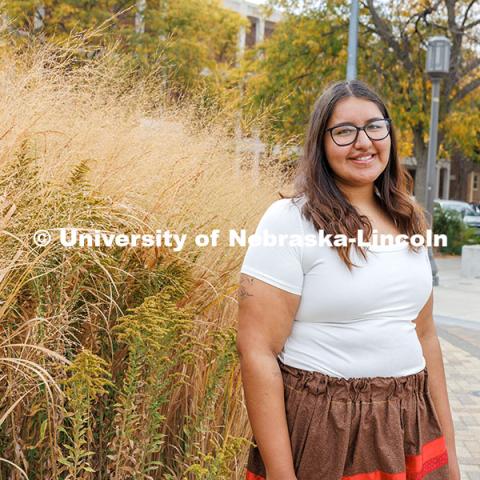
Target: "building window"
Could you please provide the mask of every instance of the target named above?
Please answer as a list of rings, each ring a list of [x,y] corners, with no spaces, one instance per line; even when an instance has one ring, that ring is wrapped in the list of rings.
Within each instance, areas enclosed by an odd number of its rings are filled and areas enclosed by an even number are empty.
[[[472,188],[474,191],[478,190],[479,186],[479,179],[480,175],[475,173],[474,173],[472,177]]]
[[[268,39],[273,33],[275,29],[275,22],[273,22],[266,20],[265,23],[265,34],[264,32],[265,39]]]
[[[248,20],[250,21],[250,27],[246,34],[246,39],[245,44],[247,48],[251,48],[255,46],[256,42],[256,36],[257,22],[255,18],[250,16],[248,16]]]

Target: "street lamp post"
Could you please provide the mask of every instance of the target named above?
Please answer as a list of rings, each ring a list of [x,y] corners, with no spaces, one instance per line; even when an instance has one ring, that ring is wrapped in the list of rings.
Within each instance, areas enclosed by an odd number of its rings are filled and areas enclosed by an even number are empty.
[[[426,71],[432,82],[431,114],[429,134],[428,156],[427,165],[427,183],[425,207],[429,217],[429,227],[433,229],[433,206],[435,193],[436,177],[436,162],[438,131],[438,124],[440,93],[440,80],[447,75],[449,71],[451,41],[445,37],[441,36],[430,37],[428,41],[426,64]],[[433,284],[435,286],[439,285],[438,269],[433,256],[432,246],[428,246],[428,253],[432,270]]]
[[[359,9],[358,0],[353,0],[351,6],[351,12],[349,26],[348,48],[347,71],[347,79],[348,81],[356,79],[357,73],[357,54],[358,32],[358,23]]]

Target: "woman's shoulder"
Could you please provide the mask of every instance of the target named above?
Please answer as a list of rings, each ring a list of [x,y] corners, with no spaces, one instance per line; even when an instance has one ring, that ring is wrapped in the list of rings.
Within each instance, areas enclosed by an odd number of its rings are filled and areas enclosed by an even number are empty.
[[[297,225],[301,218],[301,210],[304,203],[304,197],[290,197],[288,198],[283,198],[273,201],[266,210],[263,216],[263,218],[271,219],[282,223],[287,222],[295,222]]]
[[[281,198],[272,202],[268,208],[268,210],[277,211],[284,211],[284,212],[297,210],[301,211],[302,206],[305,204],[306,200],[303,194],[301,196]]]

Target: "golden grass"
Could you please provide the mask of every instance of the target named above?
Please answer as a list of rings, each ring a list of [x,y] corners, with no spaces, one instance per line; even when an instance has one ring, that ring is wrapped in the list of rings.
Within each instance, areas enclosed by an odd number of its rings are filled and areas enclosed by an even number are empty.
[[[113,49],[99,59],[79,62],[74,45],[13,48],[3,41],[0,53],[0,196],[0,302],[0,478],[114,478],[129,478],[135,442],[142,446],[143,478],[242,478],[245,449],[240,439],[250,436],[232,337],[236,321],[235,289],[244,248],[227,246],[227,229],[247,228],[251,234],[259,217],[282,186],[282,175],[269,159],[263,161],[259,179],[253,179],[248,157],[236,153],[233,106],[202,110],[198,97],[173,102],[155,75],[138,80]],[[39,228],[54,229],[65,226],[140,233],[167,229],[188,235],[187,247],[178,253],[167,249],[68,250],[54,243],[42,250],[32,245],[31,234]],[[193,237],[198,233],[208,233],[216,227],[222,231],[218,248],[194,246]],[[128,320],[139,325],[136,335],[123,337],[117,333],[125,314],[142,305]],[[168,356],[163,364],[142,354],[146,344]],[[184,320],[181,330],[168,322],[177,315]],[[159,428],[147,435],[140,419]],[[166,332],[164,337],[149,339],[153,332]],[[174,299],[165,294],[173,287]],[[93,377],[96,387],[87,387]]]

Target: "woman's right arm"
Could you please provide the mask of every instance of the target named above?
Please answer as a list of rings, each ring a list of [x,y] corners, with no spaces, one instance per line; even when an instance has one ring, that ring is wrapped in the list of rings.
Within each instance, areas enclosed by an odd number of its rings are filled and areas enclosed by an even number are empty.
[[[273,286],[245,274],[241,274],[238,296],[239,306],[237,344],[240,360],[242,378],[247,410],[254,437],[266,468],[267,480],[296,480],[286,417],[282,374],[277,361],[277,357],[291,331],[294,318],[300,302],[300,296]]]

